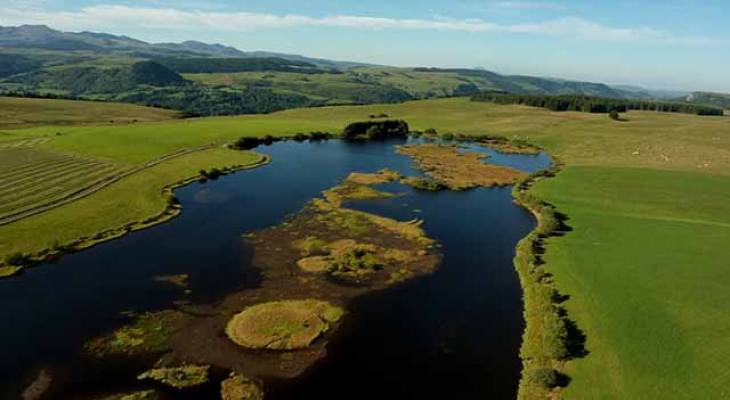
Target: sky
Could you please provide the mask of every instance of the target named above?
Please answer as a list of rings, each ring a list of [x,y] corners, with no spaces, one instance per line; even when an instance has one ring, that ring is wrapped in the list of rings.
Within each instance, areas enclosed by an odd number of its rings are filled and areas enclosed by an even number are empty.
[[[506,74],[521,74],[666,89],[730,92],[730,0],[683,1],[675,0],[612,1],[542,0],[507,1],[491,0],[241,0],[235,1],[165,0],[120,1],[102,0],[0,0],[0,25],[44,24],[59,30],[106,32],[153,42],[196,40],[232,45],[244,51],[263,50],[298,54],[315,57],[409,67],[417,66],[483,68]]]

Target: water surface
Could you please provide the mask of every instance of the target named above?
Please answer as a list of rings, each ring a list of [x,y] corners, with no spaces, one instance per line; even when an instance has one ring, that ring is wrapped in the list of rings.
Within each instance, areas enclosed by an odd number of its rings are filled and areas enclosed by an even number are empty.
[[[129,322],[123,311],[155,311],[174,307],[173,302],[184,299],[200,304],[214,303],[228,294],[257,284],[250,271],[251,248],[240,240],[240,234],[273,226],[354,171],[373,172],[388,167],[407,175],[418,174],[409,158],[395,153],[392,147],[403,142],[351,143],[334,140],[314,143],[281,142],[257,150],[274,158],[270,165],[175,190],[184,208],[182,215],[169,222],[65,257],[55,264],[36,267],[15,278],[0,281],[0,395],[12,399],[40,366],[56,375],[55,390],[46,398],[63,398],[70,393],[86,394],[108,390],[114,381],[85,366],[78,353],[84,342]],[[509,188],[479,189],[463,192],[420,192],[392,183],[385,188],[406,192],[406,196],[375,202],[356,202],[349,206],[401,220],[424,218],[426,233],[443,244],[443,260],[438,272],[381,292],[368,294],[353,302],[342,330],[328,346],[328,357],[301,378],[291,382],[267,382],[267,398],[371,399],[375,396],[439,399],[514,399],[520,370],[518,354],[523,326],[520,284],[511,262],[517,241],[535,227],[531,214],[513,204]],[[474,147],[493,156],[487,161],[531,172],[549,166],[548,156],[505,155]],[[179,287],[154,281],[155,276],[188,273],[191,293],[186,295]],[[216,397],[201,393],[200,398]],[[87,389],[77,387],[81,381]]]

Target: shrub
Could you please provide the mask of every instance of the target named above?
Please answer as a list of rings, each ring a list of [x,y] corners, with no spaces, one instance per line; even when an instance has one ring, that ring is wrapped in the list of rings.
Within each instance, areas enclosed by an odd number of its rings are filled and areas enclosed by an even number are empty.
[[[262,139],[259,141],[263,143],[267,146],[269,146],[275,142],[280,140],[271,135],[267,135]]]
[[[230,147],[234,149],[241,150],[249,150],[257,147],[261,141],[259,138],[246,136],[238,139]]]
[[[309,140],[312,141],[328,140],[328,139],[332,138],[333,135],[328,132],[314,131],[309,133]]]
[[[612,120],[616,120],[616,121],[620,120],[620,116],[618,111],[616,109],[612,109],[609,114],[609,116]]]
[[[409,126],[405,121],[399,120],[387,120],[383,121],[378,121],[356,122],[349,125],[344,129],[342,136],[345,140],[360,139],[377,140],[391,138],[404,138],[408,136],[409,130]]]
[[[454,134],[450,133],[444,133],[440,135],[440,136],[442,140],[454,140],[455,137]]]
[[[298,133],[293,136],[293,140],[297,141],[298,142],[302,142],[310,138],[309,137],[307,134],[303,133]]]
[[[557,387],[559,382],[559,374],[554,369],[548,368],[539,368],[527,372],[527,376],[526,377],[528,381],[534,384],[550,389]]]
[[[436,129],[432,128],[429,128],[425,130],[424,133],[430,135],[438,135],[438,133]]]
[[[30,263],[30,257],[22,252],[18,252],[9,255],[5,260],[6,264],[13,266],[22,266],[26,265]]]

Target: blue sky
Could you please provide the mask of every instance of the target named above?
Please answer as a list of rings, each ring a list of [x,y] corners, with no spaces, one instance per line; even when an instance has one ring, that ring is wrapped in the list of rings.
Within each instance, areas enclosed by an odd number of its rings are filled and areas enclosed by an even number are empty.
[[[45,24],[57,29],[72,31],[86,30],[126,35],[148,41],[179,41],[191,39],[228,44],[244,50],[269,50],[319,57],[403,66],[481,67],[507,74],[525,74],[670,89],[719,91],[730,92],[730,80],[727,73],[730,62],[730,2],[726,0],[682,1],[668,0],[622,1],[537,0],[533,1],[465,0],[436,1],[384,0],[252,0],[234,1],[168,0],[127,1],[81,0],[0,0],[0,25]]]

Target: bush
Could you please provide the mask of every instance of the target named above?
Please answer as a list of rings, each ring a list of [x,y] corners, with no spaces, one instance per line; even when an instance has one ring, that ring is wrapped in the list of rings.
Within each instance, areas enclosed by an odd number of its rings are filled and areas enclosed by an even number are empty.
[[[440,135],[440,136],[442,140],[454,140],[455,137],[454,134],[450,133],[444,133]]]
[[[310,138],[309,137],[307,134],[302,133],[298,133],[293,136],[293,140],[297,141],[298,142],[302,142]]]
[[[257,147],[261,141],[259,138],[246,136],[238,139],[230,147],[234,149],[241,150],[248,150],[253,149]]]
[[[350,124],[344,129],[342,137],[347,140],[360,139],[377,140],[391,138],[407,138],[409,131],[409,126],[405,121],[399,120],[387,120],[385,121],[379,121],[357,122]]]
[[[267,135],[262,139],[261,138],[260,142],[267,146],[269,146],[275,142],[280,140],[271,135]]]
[[[616,121],[620,120],[620,116],[618,111],[616,109],[612,109],[609,114],[609,116],[612,120],[616,120]]]
[[[30,263],[30,257],[21,252],[17,252],[7,256],[6,261],[5,259],[6,264],[13,266],[22,266],[26,265]]]
[[[532,383],[541,386],[545,388],[551,389],[557,387],[559,382],[559,374],[554,369],[548,368],[539,368],[527,372],[527,380]]]
[[[309,133],[309,140],[312,141],[316,141],[327,140],[333,137],[333,135],[328,132],[314,131]]]
[[[429,128],[425,130],[424,133],[430,135],[438,135],[438,133],[436,129],[432,128]]]
[[[210,171],[202,170],[200,171],[200,175],[205,179],[215,180],[219,178],[220,176],[224,175],[224,172],[216,168],[212,168]]]

